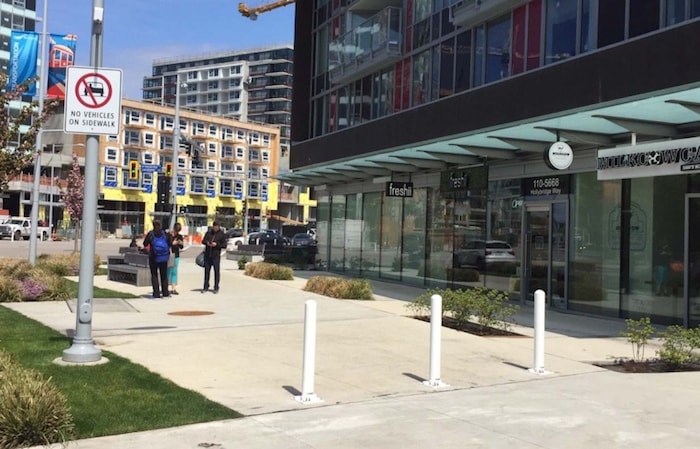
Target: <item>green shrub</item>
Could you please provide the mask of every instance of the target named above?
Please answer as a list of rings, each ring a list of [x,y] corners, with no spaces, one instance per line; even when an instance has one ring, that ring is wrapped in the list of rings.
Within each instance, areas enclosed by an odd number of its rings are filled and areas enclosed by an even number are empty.
[[[241,256],[238,260],[237,263],[239,270],[243,270],[248,262],[248,258],[244,255],[245,256]]]
[[[345,279],[337,277],[327,276],[314,276],[309,279],[304,287],[304,291],[308,291],[319,294],[339,299],[348,299],[369,300],[373,300],[371,285],[367,279]]]
[[[264,262],[256,262],[245,265],[245,275],[261,279],[272,280],[293,280],[293,271],[291,268]]]
[[[13,278],[0,275],[0,302],[22,302],[22,296],[20,288],[17,282]]]
[[[693,351],[700,349],[700,328],[690,329],[686,329],[681,326],[675,325],[668,327],[666,331],[662,334],[663,342],[662,348],[658,351],[658,355],[661,360],[673,366],[682,366],[691,363],[697,363],[700,359]]]
[[[644,359],[645,346],[647,345],[648,341],[654,334],[654,329],[651,324],[651,321],[649,317],[644,317],[638,320],[629,319],[625,320],[626,324],[626,330],[622,331],[620,335],[625,338],[632,346],[633,360],[640,361]]]
[[[510,329],[510,321],[519,308],[515,305],[508,303],[508,294],[499,290],[479,287],[455,290],[449,289],[431,289],[421,295],[413,302],[405,306],[419,316],[430,316],[431,302],[431,296],[437,294],[442,297],[442,316],[449,316],[455,320],[460,327],[465,327],[474,317],[481,328],[482,334],[489,328],[504,330]]]
[[[50,380],[46,380],[37,372],[23,368],[16,364],[4,351],[0,350],[0,360],[2,364],[0,368],[0,448],[6,449],[39,445],[48,445],[54,443],[64,443],[74,435],[74,424],[65,398]]]

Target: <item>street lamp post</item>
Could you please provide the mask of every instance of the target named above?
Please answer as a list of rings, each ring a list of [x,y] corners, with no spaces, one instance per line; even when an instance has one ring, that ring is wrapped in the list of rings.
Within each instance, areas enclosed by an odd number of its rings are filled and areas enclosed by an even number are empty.
[[[37,255],[37,239],[38,217],[40,188],[41,170],[42,130],[39,128],[36,138],[36,157],[34,163],[34,176],[32,194],[31,222],[30,233],[29,261],[32,266],[35,266]],[[43,114],[47,78],[43,75],[48,73],[48,61],[46,48],[47,42],[47,30],[48,0],[45,0],[43,6],[42,26],[41,49],[41,76],[39,77],[38,102],[38,111],[40,118]]]
[[[172,169],[171,190],[172,211],[170,219],[170,224],[169,228],[172,229],[177,221],[177,190],[178,168],[179,162],[178,157],[178,153],[180,145],[181,134],[179,112],[180,114],[180,89],[188,87],[188,83],[181,83],[180,78],[180,73],[178,72],[176,76],[176,92],[175,107],[174,130],[173,155]]]

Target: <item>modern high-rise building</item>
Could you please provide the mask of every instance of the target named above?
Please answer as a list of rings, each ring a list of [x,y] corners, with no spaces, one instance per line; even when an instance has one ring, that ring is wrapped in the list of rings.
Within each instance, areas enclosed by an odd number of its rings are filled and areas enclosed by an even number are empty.
[[[10,35],[12,30],[34,31],[36,24],[36,0],[3,0],[0,4],[0,70],[4,73],[8,73],[8,66],[10,55]]]
[[[143,89],[143,100],[161,104],[174,105],[179,81],[180,106],[184,110],[195,110],[248,122],[279,125],[281,138],[278,170],[283,173],[289,170],[289,158],[292,90],[293,48],[290,44],[261,48],[186,57],[165,58],[154,61],[152,75],[144,78]],[[278,195],[279,199],[278,210],[269,224],[273,227],[279,227],[285,224],[300,224],[315,220],[315,202],[308,200],[308,192],[280,182]],[[310,217],[308,213],[310,204],[312,211]],[[303,197],[307,203],[301,203]]]
[[[700,0],[320,0],[296,2],[295,55],[291,172],[280,179],[317,188],[319,254],[330,270],[424,286],[495,288],[509,293],[512,299],[527,303],[537,288],[545,290],[550,308],[621,318],[649,316],[656,322],[698,326],[700,317],[700,195]]]
[[[282,157],[288,158],[291,115],[291,100],[293,61],[293,48],[289,45],[279,46],[186,57],[165,58],[154,61],[152,75],[144,78],[143,91],[144,100],[163,104],[174,105],[178,72],[182,83],[186,83],[188,87],[180,89],[180,106],[240,120],[280,125]]]

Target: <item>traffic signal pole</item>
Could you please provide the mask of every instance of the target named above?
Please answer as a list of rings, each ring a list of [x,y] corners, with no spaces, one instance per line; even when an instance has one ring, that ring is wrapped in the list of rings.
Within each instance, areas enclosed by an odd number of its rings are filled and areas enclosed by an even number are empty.
[[[180,86],[181,88],[180,74],[177,72],[176,79],[176,92],[175,107],[174,130],[173,155],[172,175],[171,184],[171,214],[169,228],[172,229],[177,221],[177,196],[178,162],[178,153],[180,146],[181,133],[180,124]]]
[[[102,352],[94,343],[92,336],[92,328],[95,248],[98,196],[99,170],[99,135],[88,135],[87,139],[85,163],[85,185],[82,224],[78,298],[76,312],[76,330],[73,340],[72,346],[63,352],[62,361],[70,363],[88,363],[101,361]],[[102,37],[104,14],[104,0],[93,0],[92,17],[92,32],[90,64],[96,71],[102,66]]]

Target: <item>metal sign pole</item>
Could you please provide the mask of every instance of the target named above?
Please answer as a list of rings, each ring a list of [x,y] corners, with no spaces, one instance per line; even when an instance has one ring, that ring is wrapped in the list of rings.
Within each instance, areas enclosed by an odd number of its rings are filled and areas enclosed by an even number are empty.
[[[42,138],[43,132],[39,128],[36,138],[36,157],[34,163],[34,178],[33,183],[30,234],[29,261],[32,266],[36,265],[37,251],[37,237],[40,189],[41,167]],[[45,0],[43,6],[41,48],[41,76],[39,77],[38,102],[38,111],[40,118],[43,114],[45,92],[46,92],[48,68],[47,32],[48,0]]]
[[[92,300],[94,285],[94,262],[98,196],[97,188],[99,181],[99,135],[88,135],[87,140],[85,164],[85,186],[83,212],[79,281],[78,306],[76,310],[76,330],[72,346],[63,352],[62,361],[72,363],[83,363],[96,362],[101,359],[101,351],[94,343],[92,336]],[[93,0],[92,33],[90,65],[96,69],[102,66],[102,36],[104,13],[104,0]]]

